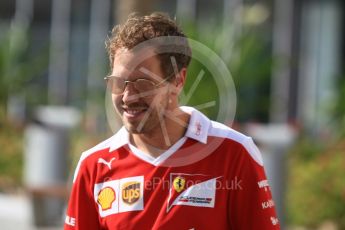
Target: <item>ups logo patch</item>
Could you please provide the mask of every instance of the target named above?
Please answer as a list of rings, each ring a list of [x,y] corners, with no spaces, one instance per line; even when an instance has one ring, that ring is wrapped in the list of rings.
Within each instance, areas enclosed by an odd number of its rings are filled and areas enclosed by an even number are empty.
[[[123,202],[129,205],[131,205],[135,203],[139,200],[140,196],[140,182],[133,181],[135,182],[128,182],[122,185],[122,198]]]

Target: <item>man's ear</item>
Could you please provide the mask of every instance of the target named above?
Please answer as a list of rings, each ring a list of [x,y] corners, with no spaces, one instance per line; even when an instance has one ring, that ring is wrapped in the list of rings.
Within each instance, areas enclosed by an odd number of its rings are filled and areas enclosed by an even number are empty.
[[[186,68],[182,68],[179,72],[175,77],[174,85],[175,87],[176,94],[179,95],[183,88],[185,83],[187,74],[187,70]]]

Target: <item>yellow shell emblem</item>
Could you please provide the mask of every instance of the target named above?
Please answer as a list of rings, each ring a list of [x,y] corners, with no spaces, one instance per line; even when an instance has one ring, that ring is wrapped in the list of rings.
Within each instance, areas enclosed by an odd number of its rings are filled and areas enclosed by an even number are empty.
[[[183,177],[179,177],[179,176],[175,178],[173,182],[173,186],[174,188],[177,192],[181,192],[185,187],[185,182],[186,182],[184,178]]]
[[[103,211],[104,211],[111,208],[112,204],[115,200],[116,197],[115,194],[114,190],[110,187],[105,187],[99,192],[97,200],[98,204],[101,206]]]

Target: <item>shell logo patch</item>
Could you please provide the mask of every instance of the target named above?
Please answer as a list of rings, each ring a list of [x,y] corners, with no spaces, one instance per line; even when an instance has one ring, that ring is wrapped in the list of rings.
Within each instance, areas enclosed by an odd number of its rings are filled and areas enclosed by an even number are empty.
[[[115,201],[116,197],[115,191],[110,187],[104,187],[99,193],[97,200],[98,204],[100,204],[101,207],[103,211],[107,210],[111,208],[113,202]]]
[[[185,188],[185,182],[186,182],[184,178],[179,176],[178,176],[174,179],[173,184],[173,186],[175,190],[179,193]]]
[[[127,204],[131,205],[138,201],[140,197],[140,182],[126,182],[122,187],[122,200]]]

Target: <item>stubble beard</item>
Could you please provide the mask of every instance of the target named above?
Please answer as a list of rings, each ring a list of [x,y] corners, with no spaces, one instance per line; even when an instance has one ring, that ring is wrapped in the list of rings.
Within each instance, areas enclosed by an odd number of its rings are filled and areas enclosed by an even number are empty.
[[[165,116],[164,112],[167,113],[168,111],[168,98],[165,98],[163,102],[162,100],[159,105],[150,105],[153,106],[151,112],[147,111],[144,113],[150,113],[145,121],[140,120],[136,121],[129,121],[122,115],[122,120],[123,124],[127,131],[131,134],[153,134],[153,132],[161,132],[161,122],[166,122],[166,114]],[[162,121],[160,121],[159,114],[159,113],[163,113],[161,116],[163,117]],[[144,124],[140,123],[144,122]]]

